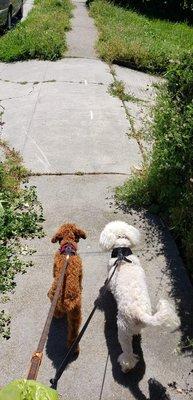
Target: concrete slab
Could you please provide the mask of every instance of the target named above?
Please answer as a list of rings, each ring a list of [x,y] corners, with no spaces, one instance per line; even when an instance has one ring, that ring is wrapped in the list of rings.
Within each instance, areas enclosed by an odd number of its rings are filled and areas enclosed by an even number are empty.
[[[91,80],[95,79],[95,84],[89,83],[79,83],[48,81],[44,67],[44,80],[38,85],[29,86],[18,84],[12,84],[12,91],[16,87],[17,101],[7,101],[1,102],[5,109],[3,119],[5,123],[4,136],[13,146],[22,152],[26,165],[35,172],[57,172],[71,173],[79,171],[88,172],[111,172],[128,173],[133,165],[141,162],[136,142],[127,138],[126,133],[129,128],[123,109],[119,100],[107,94],[107,85],[96,84],[102,74],[110,79],[103,62],[98,61],[92,65],[92,71]],[[16,74],[18,80],[22,70],[17,63]],[[36,75],[36,64],[32,63],[31,78],[33,73],[33,68]],[[76,74],[78,63],[75,63],[75,71],[71,70],[71,76]],[[49,66],[49,71],[55,68],[55,63]],[[7,88],[8,84],[1,81],[2,87]],[[8,80],[10,68],[5,71]],[[80,61],[81,67],[83,72],[83,61]],[[27,68],[24,64],[24,73]],[[63,74],[65,78],[65,67]],[[70,78],[68,69],[68,77]]]
[[[145,100],[151,103],[155,100],[155,92],[154,85],[157,84],[161,84],[162,81],[163,83],[163,79],[159,77],[156,77],[152,75],[137,71],[124,67],[114,65],[114,67],[116,74],[118,80],[122,80],[125,84],[126,92],[140,99]]]
[[[14,97],[14,91],[8,95],[13,96],[5,100],[3,100],[2,103],[5,112],[2,117],[3,122],[5,123],[1,132],[1,136],[4,140],[8,138],[9,142],[14,148],[19,149],[22,154],[22,149],[25,143],[28,130],[31,124],[31,119],[33,115],[35,106],[37,101],[38,93],[38,89],[35,85],[34,89],[30,84],[23,88],[22,87],[23,94]],[[33,141],[31,139],[31,146],[34,146]],[[11,88],[16,87],[12,83]],[[16,90],[19,90],[18,85]]]
[[[116,80],[124,82],[125,90],[126,93],[134,97],[134,101],[126,101],[125,104],[127,108],[129,113],[133,118],[135,122],[135,130],[142,130],[149,129],[148,123],[152,120],[152,116],[151,107],[154,106],[156,98],[156,92],[155,85],[161,84],[165,81],[161,78],[140,72],[137,72],[131,69],[124,67],[114,65],[113,67],[116,73]]]
[[[53,67],[53,63],[49,61],[46,72],[45,80],[54,80],[62,82],[75,83],[82,83],[86,85],[90,83],[93,83],[98,85],[103,84],[107,85],[112,82],[112,78],[109,69],[108,65],[100,60],[75,58],[67,58],[58,61],[54,63],[54,69]]]
[[[109,84],[112,80],[108,65],[99,60],[67,58],[55,62],[45,61],[38,61],[38,60],[19,62],[8,64],[0,63],[0,78],[2,82],[23,83],[34,83],[36,84],[47,81],[52,81],[74,83],[84,83],[86,86],[88,83],[103,84]]]
[[[97,37],[97,32],[92,20],[89,16],[84,2],[77,1],[73,1],[75,8],[73,13],[74,17],[72,21],[72,29],[67,35],[68,48],[67,57],[96,58],[96,53],[93,45],[96,41]]]
[[[88,236],[87,240],[80,242],[79,248],[84,265],[83,300],[83,322],[92,308],[93,303],[106,277],[106,264],[109,255],[100,252],[98,245],[99,234],[105,223],[115,219],[123,219],[137,227],[141,230],[143,239],[141,245],[137,250],[146,271],[153,307],[155,307],[160,297],[169,298],[173,303],[174,289],[178,286],[178,296],[175,291],[175,298],[179,314],[182,319],[182,330],[177,332],[168,332],[163,328],[145,329],[142,336],[142,343],[135,342],[135,349],[142,358],[136,371],[125,376],[121,372],[116,360],[120,350],[117,339],[116,320],[116,308],[111,296],[107,295],[101,304],[101,309],[97,311],[81,343],[81,353],[77,360],[70,364],[59,382],[58,390],[64,399],[74,400],[96,398],[107,400],[125,398],[130,400],[137,399],[148,400],[148,379],[154,377],[162,384],[166,386],[171,382],[176,381],[177,387],[183,389],[183,400],[191,400],[191,393],[185,393],[186,382],[189,378],[188,374],[192,368],[192,359],[186,355],[179,354],[176,350],[183,335],[191,334],[191,309],[193,302],[190,285],[185,273],[176,248],[167,230],[156,221],[152,220],[145,216],[136,213],[126,214],[114,207],[112,197],[115,186],[123,183],[123,177],[117,176],[79,176],[74,177],[41,177],[31,179],[31,183],[37,185],[39,197],[43,205],[46,219],[45,228],[47,237],[33,243],[38,251],[34,258],[36,266],[30,269],[26,275],[18,276],[16,291],[4,308],[12,314],[11,330],[12,334],[10,341],[3,343],[0,352],[2,368],[1,375],[1,385],[15,378],[26,375],[31,355],[35,349],[49,306],[49,302],[46,298],[46,294],[52,280],[52,267],[54,247],[50,245],[50,239],[56,228],[64,221],[73,221],[86,229]],[[65,340],[66,334],[65,323],[61,321],[55,321],[52,326],[38,379],[48,385],[65,352]],[[182,400],[182,395],[169,389],[172,400]],[[180,286],[171,283],[171,274],[181,281]],[[162,245],[159,239],[162,235]]]
[[[0,85],[1,101],[12,100],[13,98],[16,102],[17,99],[23,98],[32,94],[33,90],[34,89],[32,84],[30,83],[28,84],[26,83],[18,85],[17,83],[7,82],[0,80]]]
[[[31,61],[17,62],[9,64],[3,64],[7,67],[1,71],[0,72],[0,77],[2,81],[10,81],[15,83],[17,82],[21,83],[22,82],[29,82],[27,83],[33,82],[37,82],[37,83],[44,80],[48,64],[48,62],[46,61],[38,61],[35,60]]]

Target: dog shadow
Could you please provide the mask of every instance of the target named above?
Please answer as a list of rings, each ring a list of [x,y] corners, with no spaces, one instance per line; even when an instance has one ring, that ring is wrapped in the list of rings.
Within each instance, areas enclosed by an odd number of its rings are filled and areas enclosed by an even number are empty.
[[[67,348],[67,322],[66,317],[58,319],[59,318],[53,318],[50,328],[48,336],[48,338],[46,346],[46,353],[49,359],[51,360],[54,367],[57,371],[60,366],[63,360],[68,349]],[[68,364],[66,367],[77,358],[77,355],[72,355],[68,360]]]
[[[104,287],[101,287],[98,299],[96,302],[98,309],[104,312],[105,320],[105,325],[104,330],[108,351],[110,357],[112,368],[112,373],[114,380],[124,387],[128,388],[136,400],[170,400],[170,396],[166,394],[166,389],[160,382],[153,378],[148,379],[149,395],[148,399],[139,387],[139,383],[144,377],[146,368],[143,356],[143,352],[141,346],[141,336],[139,335],[133,337],[133,349],[134,353],[138,355],[139,361],[134,369],[129,372],[130,373],[125,374],[122,372],[120,366],[117,361],[118,356],[122,353],[121,347],[118,341],[117,320],[116,318],[117,314],[117,306],[115,300],[110,291],[107,291],[103,296],[99,296],[103,291]]]
[[[116,303],[112,295],[109,291],[104,294],[106,295],[101,296],[97,302],[97,308],[104,312],[105,318],[105,324],[104,331],[108,350],[112,366],[112,372],[114,380],[118,382],[119,384],[128,388],[133,395],[137,400],[147,400],[146,396],[142,392],[139,387],[139,383],[142,379],[145,373],[145,364],[141,347],[141,336],[134,336],[133,341],[133,347],[134,353],[138,355],[139,361],[134,369],[129,372],[131,373],[124,374],[121,370],[120,366],[117,361],[118,356],[121,354],[122,350],[118,340],[117,323],[116,318],[117,312],[117,308]],[[104,287],[100,289],[100,293],[102,293]]]

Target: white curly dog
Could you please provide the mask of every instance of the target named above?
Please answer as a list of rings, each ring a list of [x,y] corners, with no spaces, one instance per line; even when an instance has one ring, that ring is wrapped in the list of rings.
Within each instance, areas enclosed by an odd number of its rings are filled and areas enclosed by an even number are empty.
[[[109,278],[114,268],[114,264],[118,255],[117,252],[121,250],[127,259],[120,262],[112,279],[109,284],[109,288],[116,299],[118,311],[117,315],[118,339],[122,349],[122,353],[118,358],[122,371],[125,373],[134,368],[138,361],[138,357],[133,352],[132,341],[133,335],[138,335],[145,326],[156,326],[163,325],[174,328],[179,327],[179,319],[171,305],[165,300],[159,300],[157,307],[157,311],[153,316],[147,287],[145,273],[137,256],[133,255],[130,249],[140,243],[140,235],[138,230],[132,226],[122,221],[115,221],[107,224],[102,232],[100,236],[100,245],[103,250],[113,250],[108,265]]]

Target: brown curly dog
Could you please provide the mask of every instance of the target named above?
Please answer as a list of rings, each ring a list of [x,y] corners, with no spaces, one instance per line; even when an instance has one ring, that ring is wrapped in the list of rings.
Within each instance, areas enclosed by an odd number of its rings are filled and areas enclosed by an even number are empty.
[[[54,315],[57,318],[62,318],[66,313],[67,317],[68,328],[67,345],[69,348],[78,334],[81,321],[81,292],[82,288],[81,284],[82,280],[82,262],[80,257],[76,254],[77,250],[77,243],[80,238],[86,239],[86,233],[74,224],[67,223],[61,226],[53,237],[51,241],[53,243],[59,242],[60,246],[59,250],[55,253],[53,273],[54,280],[47,296],[52,300],[57,286],[58,280],[66,258],[66,250],[70,248],[72,252],[69,259],[65,274],[64,281],[61,293],[58,299]],[[80,350],[77,347],[77,352]]]

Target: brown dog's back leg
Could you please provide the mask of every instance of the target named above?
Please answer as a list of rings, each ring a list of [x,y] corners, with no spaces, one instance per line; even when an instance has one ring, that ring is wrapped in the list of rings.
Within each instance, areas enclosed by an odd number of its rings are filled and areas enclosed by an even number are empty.
[[[78,336],[79,330],[81,323],[81,310],[80,306],[76,306],[74,309],[67,313],[68,329],[68,333],[67,344],[68,348],[69,348],[76,338]],[[77,353],[79,352],[79,348],[78,346],[76,351]]]

